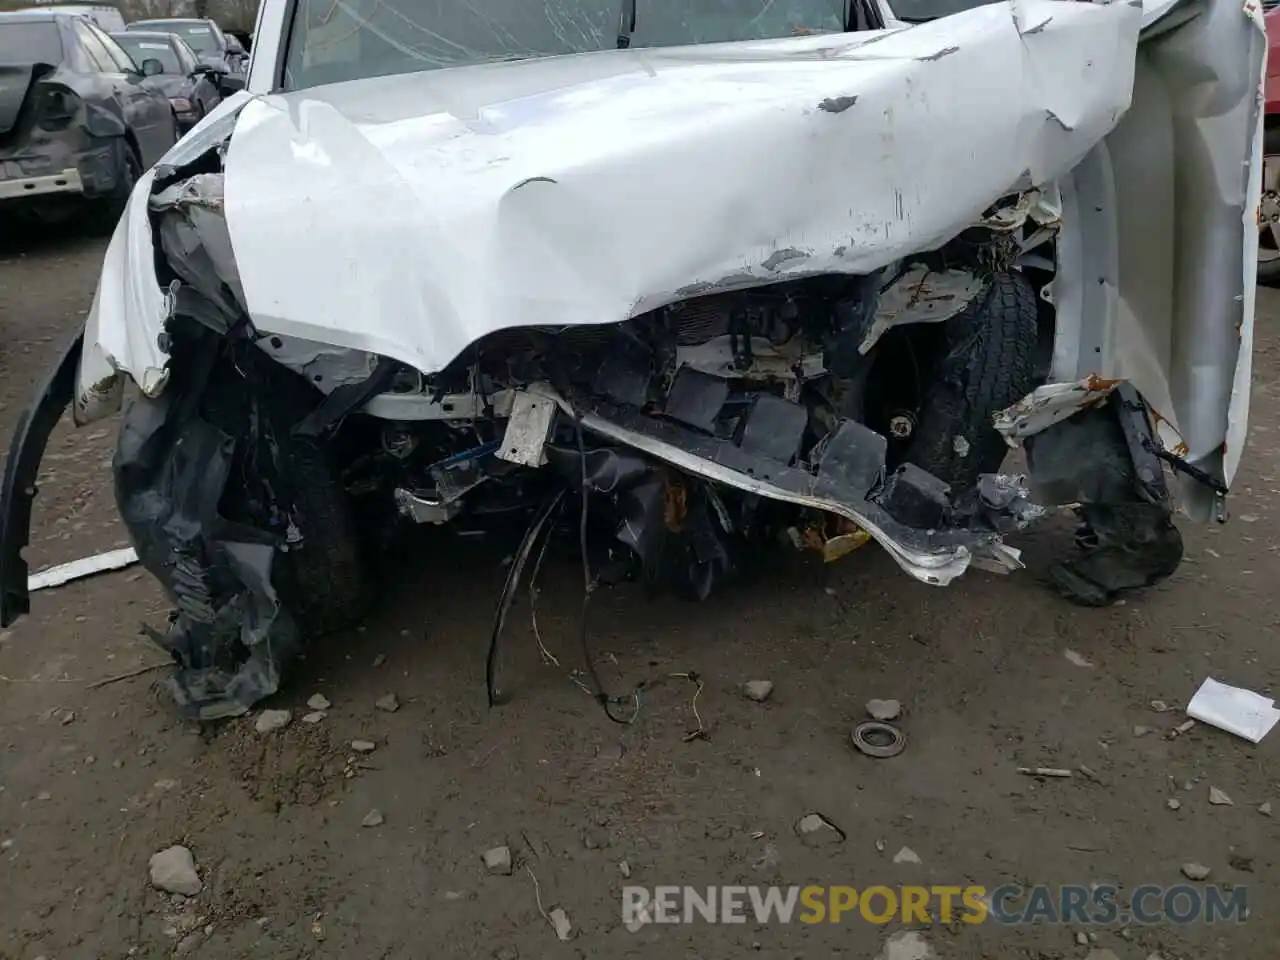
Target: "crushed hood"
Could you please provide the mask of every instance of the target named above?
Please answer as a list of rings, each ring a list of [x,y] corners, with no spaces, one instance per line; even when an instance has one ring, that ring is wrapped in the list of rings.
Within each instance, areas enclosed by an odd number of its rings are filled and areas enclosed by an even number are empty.
[[[614,51],[361,80],[252,100],[240,113],[226,158],[226,215],[250,313],[260,329],[378,353],[431,372],[442,367],[480,336],[506,326],[611,323],[689,295],[815,273],[864,273],[952,237],[1001,195],[1048,181],[1071,167],[1113,126],[1129,105],[1141,6],[1032,1],[988,6],[911,29],[655,50]]]

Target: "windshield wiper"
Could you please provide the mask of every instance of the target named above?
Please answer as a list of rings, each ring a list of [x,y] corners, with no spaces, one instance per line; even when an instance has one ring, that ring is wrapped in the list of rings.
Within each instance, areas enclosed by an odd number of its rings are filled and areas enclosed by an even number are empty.
[[[619,50],[629,48],[636,26],[636,0],[622,0],[616,46]]]

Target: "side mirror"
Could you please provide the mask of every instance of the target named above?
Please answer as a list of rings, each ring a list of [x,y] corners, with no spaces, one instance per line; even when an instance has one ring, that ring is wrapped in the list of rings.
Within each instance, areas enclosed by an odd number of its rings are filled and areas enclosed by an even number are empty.
[[[218,74],[217,81],[219,92],[222,96],[227,96],[245,89],[245,79],[242,75],[228,74]]]
[[[164,73],[164,68],[162,62],[154,58],[147,58],[142,61],[141,66],[141,72],[144,77],[149,77]]]

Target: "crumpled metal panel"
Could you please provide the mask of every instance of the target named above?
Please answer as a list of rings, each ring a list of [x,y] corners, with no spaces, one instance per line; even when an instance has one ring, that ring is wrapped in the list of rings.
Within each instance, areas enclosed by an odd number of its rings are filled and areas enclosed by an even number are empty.
[[[439,370],[479,336],[513,324],[576,325],[617,321],[700,292],[755,286],[818,273],[864,274],[956,235],[1002,195],[1054,181],[1110,130],[1129,105],[1141,10],[1133,5],[1020,0],[984,6],[909,29],[667,49],[615,51],[377,78],[252,99],[242,107],[226,156],[227,217],[250,312],[259,329],[389,356],[428,372]],[[140,376],[157,358],[115,355]]]
[[[301,649],[294,621],[280,603],[270,576],[276,548],[268,536],[252,528],[227,521],[218,511],[231,469],[234,443],[231,437],[197,416],[176,389],[155,400],[140,398],[131,405],[124,419],[113,465],[117,505],[142,564],[157,577],[175,611],[166,633],[150,632],[154,641],[172,656],[179,669],[166,681],[177,703],[202,720],[237,715],[278,688],[281,666]]]

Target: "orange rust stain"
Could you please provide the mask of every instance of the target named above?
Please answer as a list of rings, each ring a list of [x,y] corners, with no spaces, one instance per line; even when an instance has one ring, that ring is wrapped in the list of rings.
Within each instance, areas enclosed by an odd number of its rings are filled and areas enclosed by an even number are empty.
[[[1124,381],[1121,379],[1104,379],[1099,377],[1095,374],[1090,374],[1086,379],[1085,383],[1086,389],[1092,392],[1097,391],[1109,391]]]
[[[677,533],[682,530],[687,512],[687,491],[683,484],[676,476],[669,474],[664,479],[664,526],[673,533]]]

